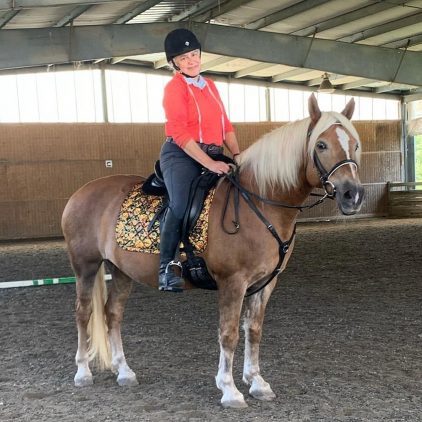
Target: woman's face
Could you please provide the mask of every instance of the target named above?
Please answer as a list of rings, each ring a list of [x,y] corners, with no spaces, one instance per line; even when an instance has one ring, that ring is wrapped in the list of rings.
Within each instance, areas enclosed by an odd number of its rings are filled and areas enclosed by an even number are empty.
[[[195,77],[199,75],[200,71],[201,63],[201,57],[200,50],[196,49],[187,53],[177,56],[173,59],[175,64],[179,68],[181,72],[191,77]]]

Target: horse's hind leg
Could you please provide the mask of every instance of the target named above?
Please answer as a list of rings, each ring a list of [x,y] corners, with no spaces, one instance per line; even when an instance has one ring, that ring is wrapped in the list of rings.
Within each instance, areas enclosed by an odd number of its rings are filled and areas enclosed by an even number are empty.
[[[243,381],[250,386],[249,394],[257,399],[267,401],[272,400],[276,397],[270,386],[262,377],[260,373],[259,360],[259,348],[262,335],[262,328],[266,306],[276,283],[275,279],[269,284],[263,290],[246,298],[245,303],[244,323],[243,327],[245,332],[245,355],[244,362]]]
[[[92,292],[101,261],[89,263],[79,267],[72,262],[75,271],[76,279],[76,290],[77,294],[76,305],[76,321],[78,333],[78,347],[75,359],[77,367],[77,372],[74,378],[75,387],[81,387],[93,384],[92,375],[89,366],[88,339],[88,325],[92,311]]]
[[[112,275],[112,282],[107,302],[105,308],[106,315],[109,332],[109,338],[112,356],[111,363],[111,368],[113,372],[117,374],[117,381],[120,386],[130,386],[138,384],[135,373],[130,368],[127,364],[124,353],[121,336],[121,323],[123,318],[124,308],[127,300],[132,288],[133,281],[112,264],[107,261],[107,265]]]

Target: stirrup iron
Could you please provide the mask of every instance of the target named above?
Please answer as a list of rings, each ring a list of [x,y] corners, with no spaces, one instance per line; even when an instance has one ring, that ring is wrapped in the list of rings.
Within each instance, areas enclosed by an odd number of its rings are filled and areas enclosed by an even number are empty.
[[[175,266],[179,267],[182,272],[182,264],[178,261],[171,260],[166,266],[164,274],[159,274],[159,285],[158,289],[161,291],[183,292],[184,282],[182,276],[176,275],[173,271],[169,271],[169,268]]]
[[[181,262],[179,261],[171,260],[167,265],[165,269],[165,273],[166,275],[169,271],[168,270],[170,266],[175,266],[180,268],[181,274],[183,270],[183,268]]]

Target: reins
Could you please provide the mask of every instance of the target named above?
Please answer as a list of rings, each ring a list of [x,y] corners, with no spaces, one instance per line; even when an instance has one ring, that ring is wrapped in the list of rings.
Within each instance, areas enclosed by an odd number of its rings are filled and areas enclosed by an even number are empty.
[[[234,186],[236,188],[235,192],[241,192],[242,196],[246,195],[250,197],[253,197],[266,204],[277,207],[288,208],[293,209],[297,209],[302,212],[304,209],[308,209],[312,208],[317,205],[321,204],[326,198],[331,198],[329,193],[327,191],[324,195],[313,193],[310,194],[313,196],[320,196],[321,198],[311,204],[307,205],[291,205],[280,201],[276,201],[264,198],[253,192],[249,191],[240,184],[239,179],[238,166],[233,173],[226,174],[225,176],[231,183],[226,199],[226,203],[224,211],[226,211],[228,199],[231,190]],[[235,212],[239,208],[235,206]],[[236,196],[235,194],[235,204],[236,206]]]

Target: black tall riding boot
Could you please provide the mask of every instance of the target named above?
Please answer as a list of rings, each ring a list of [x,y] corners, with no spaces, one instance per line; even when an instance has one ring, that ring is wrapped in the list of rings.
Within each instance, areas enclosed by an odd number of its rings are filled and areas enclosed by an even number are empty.
[[[175,217],[170,209],[168,209],[165,216],[164,221],[160,226],[160,256],[159,279],[159,290],[166,291],[180,292],[183,291],[184,282],[182,278],[175,273],[175,265],[181,269],[180,263],[174,261],[178,246],[180,242],[181,232],[181,226],[182,220]]]

